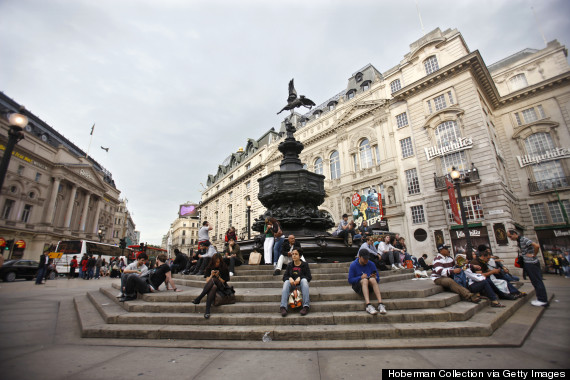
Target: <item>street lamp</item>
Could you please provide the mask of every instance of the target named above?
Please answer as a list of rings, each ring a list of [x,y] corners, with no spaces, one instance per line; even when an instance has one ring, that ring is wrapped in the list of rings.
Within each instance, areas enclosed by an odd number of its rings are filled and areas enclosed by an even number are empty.
[[[18,141],[22,140],[24,138],[23,129],[28,123],[27,117],[21,114],[17,113],[13,113],[8,116],[8,120],[10,124],[10,129],[8,133],[9,136],[5,151],[0,164],[0,190],[1,190],[7,171],[8,166],[12,155],[13,150]]]
[[[248,240],[252,239],[251,238],[251,224],[250,220],[251,208],[252,204],[251,200],[247,200],[246,202],[247,210],[247,222]]]
[[[99,241],[102,242],[103,236],[103,230],[101,229],[98,230]]]
[[[466,240],[466,256],[468,260],[472,260],[472,250],[473,252],[468,223],[466,216],[465,208],[462,196],[460,187],[461,177],[461,173],[453,166],[450,175],[455,184],[455,187],[457,191],[458,200],[460,208],[461,216],[463,224],[463,228]],[[469,182],[469,178],[466,174],[465,178],[465,182]]]

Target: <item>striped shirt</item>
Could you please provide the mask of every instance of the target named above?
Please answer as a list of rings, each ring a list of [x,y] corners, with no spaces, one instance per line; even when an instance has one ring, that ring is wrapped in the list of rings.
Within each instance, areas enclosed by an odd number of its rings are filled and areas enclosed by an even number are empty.
[[[525,264],[526,263],[533,264],[538,263],[538,259],[537,256],[531,257],[527,257],[526,254],[530,254],[534,255],[534,251],[533,242],[529,239],[523,236],[519,236],[518,240],[517,242],[523,256]]]
[[[452,277],[455,264],[454,258],[450,256],[444,256],[441,254],[437,254],[433,261],[433,267],[431,277],[432,280],[443,277]]]

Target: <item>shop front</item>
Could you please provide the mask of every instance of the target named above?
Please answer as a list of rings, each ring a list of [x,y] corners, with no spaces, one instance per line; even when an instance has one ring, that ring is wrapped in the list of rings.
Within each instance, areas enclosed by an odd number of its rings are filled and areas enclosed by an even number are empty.
[[[567,255],[570,250],[570,227],[544,227],[542,228],[536,228],[535,230],[542,253],[543,262],[547,273],[554,273],[553,263],[552,259],[554,255],[560,255],[558,254]]]
[[[487,227],[479,223],[477,224],[469,224],[469,230],[470,238],[472,247],[476,250],[479,245],[483,244],[490,247],[489,233],[488,232]],[[463,228],[462,224],[457,226],[452,226],[450,230],[450,234],[453,251],[454,256],[458,254],[464,254],[467,244],[467,242]]]

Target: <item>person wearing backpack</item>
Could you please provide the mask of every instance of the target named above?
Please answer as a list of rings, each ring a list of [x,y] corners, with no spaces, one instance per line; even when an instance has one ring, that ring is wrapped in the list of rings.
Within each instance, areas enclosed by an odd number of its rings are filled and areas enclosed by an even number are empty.
[[[292,250],[292,260],[288,265],[283,277],[284,282],[282,292],[280,308],[280,312],[283,317],[287,316],[287,303],[290,293],[296,288],[300,287],[303,301],[300,315],[304,316],[308,314],[310,308],[309,283],[312,278],[308,263],[302,261],[298,250]]]

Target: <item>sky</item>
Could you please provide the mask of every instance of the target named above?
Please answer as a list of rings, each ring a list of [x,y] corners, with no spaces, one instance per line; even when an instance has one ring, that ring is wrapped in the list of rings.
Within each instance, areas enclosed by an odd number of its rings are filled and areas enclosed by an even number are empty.
[[[46,122],[82,149],[87,150],[92,125],[96,123],[90,155],[111,172],[122,197],[126,199],[142,241],[158,245],[177,215],[179,204],[200,201],[203,184],[229,154],[246,145],[247,138],[258,138],[272,127],[279,128],[283,115],[275,115],[286,103],[289,79],[294,78],[297,91],[319,104],[346,88],[348,77],[371,62],[381,73],[397,65],[409,50],[409,45],[423,35],[416,4],[420,11],[425,33],[436,29],[458,28],[471,51],[479,50],[487,66],[525,48],[545,48],[542,32],[548,42],[556,39],[567,47],[570,43],[570,2],[565,0],[402,0],[398,1],[364,0],[339,1],[157,0],[0,0],[0,90]],[[100,146],[111,148],[106,153]]]

